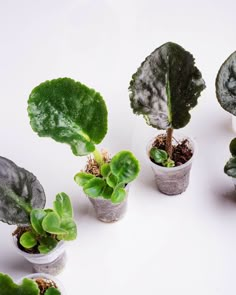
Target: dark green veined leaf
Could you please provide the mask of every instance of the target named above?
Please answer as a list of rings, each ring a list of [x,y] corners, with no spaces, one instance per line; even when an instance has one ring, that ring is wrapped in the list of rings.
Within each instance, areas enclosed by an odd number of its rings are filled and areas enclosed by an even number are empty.
[[[53,204],[54,208],[54,209],[56,212],[62,219],[66,218],[72,218],[73,216],[73,211],[69,196],[63,192],[56,195],[56,199]]]
[[[47,214],[43,209],[33,209],[31,212],[30,217],[31,225],[35,231],[39,234],[44,235],[45,232],[42,226],[42,222],[44,218]]]
[[[163,129],[172,128],[176,129],[184,127],[189,121],[191,116],[189,112],[197,103],[197,99],[200,95],[201,91],[205,88],[205,83],[200,72],[194,64],[194,57],[180,46],[174,43],[168,42],[158,48],[146,58],[132,78],[129,89],[130,93],[131,106],[135,114],[142,114],[148,124],[157,129]]]
[[[117,188],[119,189],[115,189],[111,197],[112,204],[113,203],[122,203],[120,202],[124,201],[125,197],[126,197],[126,193],[125,189],[121,188]]]
[[[110,173],[106,179],[107,184],[112,188],[115,188],[118,182],[118,179],[114,174]]]
[[[152,148],[151,148],[150,152],[150,156],[155,162],[156,163],[161,164],[167,160],[168,159],[168,155],[166,151],[159,149],[155,147],[154,147]]]
[[[236,156],[236,138],[234,138],[230,143],[230,151],[232,155],[232,156]]]
[[[103,190],[101,194],[102,197],[106,199],[110,199],[113,192],[113,188],[108,185],[106,185]]]
[[[84,186],[88,181],[94,178],[95,178],[95,176],[91,174],[83,172],[78,172],[80,173],[77,173],[74,177],[75,182],[80,186]]]
[[[46,200],[43,188],[37,179],[33,174],[26,170],[17,166],[16,164],[6,158],[0,157],[0,220],[7,223],[11,224],[24,225],[29,224],[30,220],[30,213],[33,208],[43,208],[45,204]]]
[[[96,178],[89,180],[83,187],[84,192],[89,196],[95,198],[101,196],[101,194],[106,184],[104,180],[100,178],[96,177]]]
[[[54,212],[49,212],[46,217],[43,219],[42,226],[45,231],[49,233],[58,235],[61,234],[65,234],[66,232],[65,230],[60,227],[60,222],[61,222],[60,218],[58,214]]]
[[[234,177],[236,177],[236,157],[232,157],[226,164],[224,168],[224,172],[229,176]]]
[[[234,115],[236,115],[236,51],[232,53],[222,65],[217,75],[216,80],[216,95],[219,102],[222,107],[223,108]]]
[[[110,165],[112,173],[118,178],[118,182],[126,183],[126,184],[134,180],[137,176],[140,170],[139,163],[138,161],[133,154],[129,151],[122,151],[118,153],[112,158]]]
[[[104,163],[101,167],[101,174],[103,177],[107,177],[109,174],[111,170],[110,169],[110,164],[108,163]]]
[[[58,242],[56,239],[51,236],[46,236],[48,237],[44,237],[40,239],[40,245],[38,247],[39,252],[43,254],[49,253],[52,250],[57,246]]]
[[[35,234],[32,232],[26,232],[22,234],[20,238],[20,243],[24,248],[28,249],[32,248],[37,245],[37,240]]]
[[[5,295],[38,295],[39,293],[38,285],[32,280],[25,278],[20,285],[14,283],[12,279],[8,275],[0,273],[0,294]]]
[[[93,89],[91,89],[84,85],[69,78],[60,78],[42,83],[33,89],[29,97],[28,104],[28,112],[32,128],[39,136],[46,137],[50,137],[59,142],[66,143],[70,145],[73,153],[78,156],[86,155],[94,151],[95,147],[94,144],[100,143],[106,134],[107,130],[107,111],[105,103],[101,95]]]
[[[76,239],[77,235],[77,228],[76,224],[73,220],[72,218],[68,218],[63,220],[62,221],[60,225],[60,226],[66,233],[62,235],[58,235],[58,239],[60,240],[64,240],[68,241]]]
[[[50,287],[52,288],[47,289],[47,290],[44,295],[60,295],[61,293],[58,289],[54,288]]]

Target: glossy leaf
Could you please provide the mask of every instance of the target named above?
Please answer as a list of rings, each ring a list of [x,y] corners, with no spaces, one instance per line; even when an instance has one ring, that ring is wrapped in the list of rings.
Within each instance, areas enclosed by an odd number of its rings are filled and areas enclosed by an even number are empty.
[[[102,197],[106,199],[110,199],[113,192],[113,188],[107,185],[106,185],[103,190],[101,194]]]
[[[107,177],[109,174],[111,170],[110,167],[109,163],[104,163],[101,167],[101,174],[103,177]]]
[[[222,65],[217,75],[216,80],[216,95],[219,102],[222,107],[223,108],[230,113],[231,113],[236,116],[236,51],[232,53]]]
[[[125,189],[121,188],[117,188],[119,189],[115,189],[111,197],[112,204],[113,203],[122,203],[120,202],[124,201],[125,197],[126,197],[126,193]]]
[[[66,233],[66,231],[61,228],[60,225],[61,220],[60,219],[59,215],[54,212],[50,212],[52,213],[48,213],[47,216],[43,219],[42,226],[45,231],[49,233],[58,235],[62,234],[62,235]]]
[[[91,174],[83,172],[78,172],[80,173],[77,173],[74,177],[75,182],[80,186],[84,186],[89,180],[95,178],[95,176]]]
[[[31,232],[26,232],[22,234],[20,238],[20,243],[24,248],[28,249],[32,248],[37,245],[37,240],[35,234]]]
[[[103,190],[105,186],[105,183],[103,179],[96,177],[96,178],[89,180],[83,187],[85,194],[86,194],[91,197],[95,198],[101,196]]]
[[[129,151],[122,151],[118,153],[112,158],[110,165],[112,173],[118,178],[118,182],[126,183],[126,184],[134,180],[137,176],[140,170],[139,163],[138,161],[133,154]]]
[[[236,139],[235,137],[232,141],[231,139],[230,146],[230,151],[232,155],[232,156],[236,156]]]
[[[47,214],[43,209],[33,209],[30,215],[31,225],[35,231],[39,234],[44,235],[45,232],[42,226],[42,222],[44,218]]]
[[[159,149],[155,147],[154,147],[152,148],[151,148],[150,152],[150,156],[155,162],[156,163],[160,164],[164,162],[168,159],[168,155],[166,151]]]
[[[78,156],[89,154],[95,150],[94,144],[100,143],[106,134],[107,130],[107,111],[105,103],[101,95],[93,89],[91,89],[84,85],[69,78],[60,78],[42,83],[33,89],[29,97],[28,104],[28,112],[32,128],[39,136],[46,137],[50,137],[59,142],[66,143],[70,145],[73,153]]]
[[[235,178],[236,176],[236,157],[232,157],[226,164],[224,168],[224,171],[227,175]]]
[[[110,173],[106,179],[107,184],[112,188],[115,188],[118,182],[118,180],[116,176],[114,174]]]
[[[48,237],[42,237],[40,241],[40,245],[38,247],[39,252],[43,254],[45,254],[49,252],[55,248],[57,246],[58,242],[56,239],[50,236],[46,236]]]
[[[26,170],[17,166],[16,164],[6,158],[0,157],[0,220],[7,223],[11,224],[24,225],[29,224],[30,220],[30,213],[33,208],[43,208],[46,200],[43,188],[37,179],[33,174]]]
[[[68,241],[76,239],[77,235],[77,228],[76,224],[73,220],[72,218],[67,218],[69,219],[65,219],[61,222],[60,226],[65,232],[66,233],[62,235],[58,235],[58,239]]]
[[[56,199],[53,204],[54,204],[54,209],[56,212],[62,219],[67,218],[72,218],[73,216],[73,211],[69,196],[63,192],[56,195]]]
[[[142,114],[148,124],[157,129],[163,129],[172,128],[176,129],[184,127],[189,121],[191,117],[189,111],[197,104],[197,100],[201,92],[205,87],[204,81],[200,72],[195,65],[193,56],[179,45],[174,43],[168,42],[158,48],[147,57],[133,76],[129,86],[130,94],[131,106],[135,114]]]

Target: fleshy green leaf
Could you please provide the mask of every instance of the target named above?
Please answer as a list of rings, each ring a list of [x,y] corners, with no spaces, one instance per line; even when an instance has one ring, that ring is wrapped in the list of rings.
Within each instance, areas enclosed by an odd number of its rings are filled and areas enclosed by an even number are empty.
[[[232,53],[222,65],[217,75],[216,80],[216,95],[219,102],[222,107],[223,108],[230,113],[231,113],[236,116],[236,51]]]
[[[47,289],[47,290],[44,295],[60,295],[61,293],[58,289],[54,288],[50,287],[52,288]]]
[[[62,235],[66,233],[66,231],[61,228],[60,227],[60,218],[58,214],[54,212],[50,212],[52,213],[48,213],[46,217],[43,219],[42,226],[45,231],[52,234],[56,234],[57,235],[62,234]]]
[[[232,155],[232,156],[236,156],[236,138],[234,138],[230,143],[230,151]]]
[[[44,237],[40,239],[40,245],[38,247],[39,252],[43,254],[45,254],[49,252],[55,248],[57,246],[58,242],[56,239],[50,236],[46,236],[48,237]]]
[[[16,164],[6,158],[0,157],[0,221],[2,221],[10,224],[25,225],[30,223],[30,213],[33,208],[43,208],[45,204],[46,200],[43,188],[37,179],[33,174],[26,170],[17,166]]]
[[[107,177],[109,175],[110,171],[111,171],[110,166],[108,163],[104,163],[101,167],[101,174],[103,177]]]
[[[72,218],[73,216],[73,211],[69,196],[63,192],[56,195],[56,199],[53,204],[54,204],[54,209],[56,212],[62,219],[67,218]]]
[[[224,168],[224,171],[227,175],[235,178],[236,176],[236,157],[232,157],[226,164]]]
[[[113,192],[113,188],[107,185],[106,185],[103,190],[101,194],[102,197],[106,199],[110,199]]]
[[[29,97],[28,104],[28,112],[32,129],[40,136],[45,137],[50,137],[59,142],[66,143],[70,145],[73,153],[78,156],[89,154],[95,150],[94,144],[100,143],[106,134],[107,130],[107,111],[105,103],[101,95],[93,89],[91,89],[84,85],[69,78],[60,78],[42,83],[33,89]]]
[[[140,170],[139,163],[138,161],[133,154],[129,151],[122,151],[118,153],[112,158],[110,165],[112,173],[118,178],[118,182],[126,183],[126,184],[134,180],[137,176]]]
[[[112,188],[115,188],[118,182],[118,180],[116,176],[114,174],[110,173],[106,179],[107,184]]]
[[[32,280],[25,278],[20,285],[15,284],[11,278],[8,275],[0,273],[0,294],[3,295],[37,295],[39,294],[39,290],[37,284]]]
[[[77,173],[74,177],[75,182],[80,186],[84,186],[89,180],[95,178],[95,176],[91,174],[83,172],[78,172],[80,173]]]
[[[151,148],[150,152],[150,156],[155,162],[156,163],[161,164],[167,160],[168,159],[168,155],[166,151],[159,149],[155,147],[154,147],[152,148]]]
[[[96,178],[89,180],[83,187],[85,194],[86,194],[91,197],[95,198],[101,196],[103,190],[105,186],[105,183],[103,179],[96,177]]]
[[[28,249],[32,248],[37,245],[37,240],[35,234],[31,232],[26,232],[22,234],[20,238],[20,243],[24,248]]]
[[[197,100],[201,92],[205,87],[204,81],[200,72],[195,65],[193,56],[179,45],[171,42],[168,42],[158,48],[147,57],[133,76],[129,86],[130,94],[131,106],[135,114],[142,114],[148,124],[157,129],[163,129],[172,128],[176,129],[184,127],[189,121],[191,117],[189,111],[197,104]]]
[[[45,233],[45,232],[42,227],[42,222],[44,218],[47,214],[43,209],[33,209],[30,215],[31,225],[35,231],[39,234],[44,235]]]
[[[74,219],[69,218],[67,219],[65,219],[62,221],[60,226],[66,233],[62,235],[58,235],[58,239],[60,240],[64,240],[68,241],[76,239],[77,235],[77,228],[76,223],[72,220]]]
[[[119,189],[115,189],[111,197],[112,204],[113,203],[122,203],[120,202],[124,201],[125,197],[126,197],[126,193],[125,189],[121,188],[117,188]]]

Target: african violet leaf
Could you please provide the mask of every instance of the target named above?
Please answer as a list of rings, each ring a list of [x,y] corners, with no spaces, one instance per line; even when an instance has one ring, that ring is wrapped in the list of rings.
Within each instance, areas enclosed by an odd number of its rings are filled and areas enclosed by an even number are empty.
[[[168,158],[168,155],[166,151],[159,149],[155,147],[154,147],[152,148],[151,148],[150,152],[150,156],[155,162],[156,163],[161,163],[165,162]]]
[[[105,103],[101,95],[93,89],[91,89],[84,85],[69,78],[60,78],[42,83],[33,89],[29,97],[28,104],[28,112],[32,129],[42,137],[50,137],[59,142],[66,143],[70,145],[73,153],[78,156],[89,154],[95,150],[94,144],[100,143],[106,134],[107,130],[107,111]]]
[[[91,174],[83,172],[80,172],[78,173],[74,176],[75,183],[76,182],[78,185],[83,186],[91,179],[95,178],[95,176]]]
[[[40,209],[33,209],[31,212],[30,217],[31,225],[35,231],[39,234],[44,235],[45,232],[42,226],[42,222],[44,218],[47,214],[46,210]]]
[[[60,218],[64,219],[65,218],[72,218],[73,216],[73,211],[69,196],[63,192],[56,195],[56,199],[54,202],[54,209],[60,217]]]
[[[222,65],[217,75],[216,80],[216,95],[219,102],[222,107],[223,108],[234,115],[236,115],[236,51],[232,53]]]
[[[197,104],[197,100],[201,92],[205,87],[205,83],[200,72],[195,65],[193,56],[179,45],[174,43],[168,42],[158,48],[146,58],[132,78],[129,89],[130,93],[131,106],[135,114],[142,114],[148,124],[157,129],[163,129],[172,128],[176,129],[184,127],[189,121],[191,117],[189,111]]]
[[[138,174],[140,169],[138,160],[135,157],[130,151],[122,151],[118,153],[117,153],[112,159],[110,163],[111,172],[117,177],[119,183],[121,182],[126,184],[132,181],[136,178]]]
[[[236,138],[234,138],[230,143],[230,151],[232,155],[232,156],[236,156]]]
[[[124,188],[116,188],[111,196],[111,199],[112,203],[120,203],[124,200],[126,196],[126,192]]]
[[[26,232],[22,234],[20,238],[20,243],[24,248],[28,249],[32,248],[37,245],[37,240],[35,234],[32,232]]]
[[[58,214],[54,212],[49,212],[43,220],[42,222],[42,226],[45,231],[52,234],[56,234],[57,235],[62,234],[62,235],[66,233],[66,231],[62,228],[60,226],[61,221],[59,216]]]
[[[58,289],[54,288],[50,287],[52,288],[47,289],[47,290],[44,295],[60,295],[61,293]]]
[[[85,194],[86,194],[91,197],[95,198],[101,196],[101,194],[106,184],[104,180],[100,178],[96,177],[98,178],[94,178],[88,181],[83,187]]]
[[[25,278],[20,285],[15,284],[11,278],[7,275],[0,273],[0,294],[5,295],[39,295],[39,290],[37,284],[32,280]]]
[[[229,176],[236,178],[236,157],[231,157],[233,158],[230,158],[228,162],[226,164],[224,168],[224,172]]]
[[[77,228],[76,224],[72,218],[70,218],[62,220],[60,226],[65,232],[63,235],[59,235],[57,236],[59,240],[71,241],[72,240],[76,239],[77,235]]]
[[[50,236],[45,236],[47,237],[42,237],[40,240],[40,245],[38,247],[39,252],[45,254],[49,252],[55,248],[58,242],[56,239]]]
[[[6,158],[0,157],[0,220],[7,223],[11,224],[24,225],[29,224],[30,218],[30,211],[34,208],[43,208],[45,204],[46,200],[43,188],[37,179],[33,174],[26,170],[17,166],[16,164]]]

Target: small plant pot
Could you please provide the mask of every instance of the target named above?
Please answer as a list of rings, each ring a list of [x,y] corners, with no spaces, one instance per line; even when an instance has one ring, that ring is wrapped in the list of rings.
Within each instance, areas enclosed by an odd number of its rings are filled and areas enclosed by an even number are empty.
[[[47,281],[52,281],[57,287],[61,294],[62,295],[66,295],[66,293],[65,289],[63,285],[59,280],[52,276],[48,274],[42,273],[33,273],[35,274],[30,274],[21,278],[17,283],[20,284],[23,280],[24,278],[33,279],[31,280],[41,279],[45,279]]]
[[[44,273],[52,275],[56,275],[60,273],[64,268],[66,263],[66,258],[65,243],[64,241],[60,241],[56,247],[53,250],[46,254],[32,254],[25,252],[18,247],[17,242],[17,238],[13,236],[13,241],[16,249],[19,254],[21,255],[32,264],[33,270],[34,272],[39,273]]]
[[[190,160],[184,164],[176,167],[171,167],[169,168],[158,165],[151,161],[150,156],[150,150],[152,147],[154,140],[155,142],[156,137],[152,139],[149,143],[147,147],[147,155],[151,165],[155,178],[158,190],[163,193],[167,195],[176,195],[180,194],[186,190],[188,186],[190,173],[191,168],[194,157],[196,146],[193,140],[186,136],[177,134],[174,134],[173,139],[173,144],[176,144],[175,139],[179,142],[187,138],[189,144],[189,148],[190,148],[193,154]]]
[[[106,223],[110,223],[115,222],[119,220],[125,215],[127,208],[127,200],[129,188],[127,185],[126,190],[126,197],[124,201],[120,203],[116,204],[113,203],[109,200],[99,197],[95,199],[88,196],[88,198],[92,204],[95,210],[97,219],[101,221]]]

